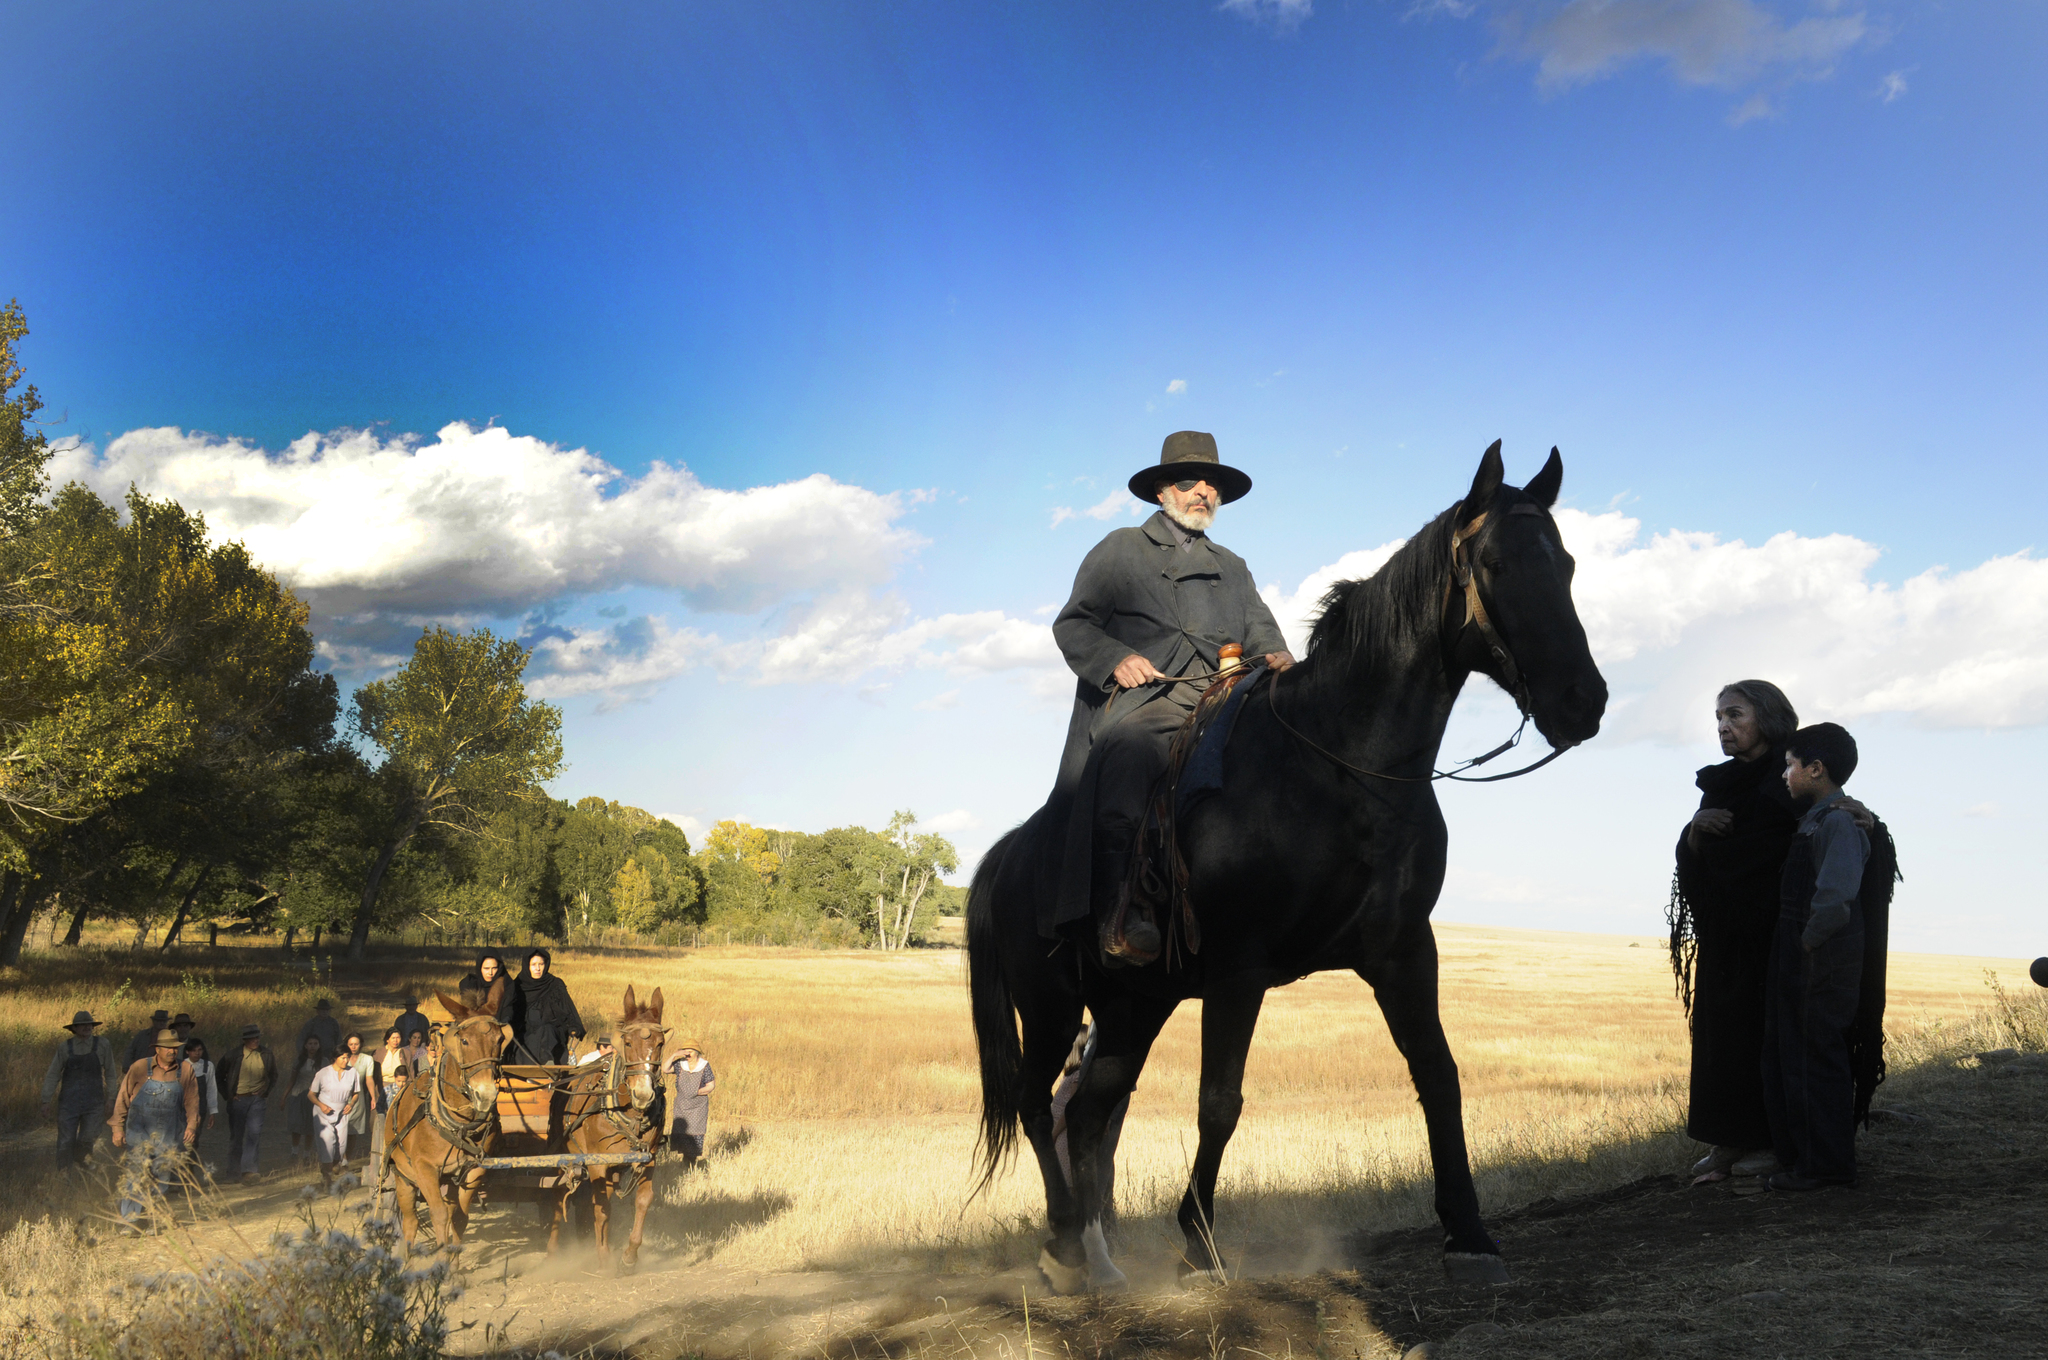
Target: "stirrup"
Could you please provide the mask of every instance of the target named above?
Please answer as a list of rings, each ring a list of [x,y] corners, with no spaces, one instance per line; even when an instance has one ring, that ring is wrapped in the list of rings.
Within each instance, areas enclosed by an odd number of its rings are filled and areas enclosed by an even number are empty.
[[[1103,923],[1099,931],[1099,946],[1108,966],[1146,966],[1156,961],[1163,953],[1163,936],[1156,925],[1142,917],[1128,923],[1125,911],[1119,911]]]

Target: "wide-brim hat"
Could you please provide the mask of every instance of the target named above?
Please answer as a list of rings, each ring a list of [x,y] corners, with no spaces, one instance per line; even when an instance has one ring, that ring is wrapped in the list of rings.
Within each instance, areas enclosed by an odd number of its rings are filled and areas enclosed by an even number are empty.
[[[261,1039],[261,1030],[258,1025],[251,1023],[244,1026],[241,1031],[240,1038],[244,1041],[254,1038]]]
[[[1132,476],[1127,484],[1133,495],[1150,504],[1158,504],[1157,486],[1161,483],[1199,477],[1216,488],[1223,503],[1227,504],[1243,497],[1252,488],[1252,478],[1240,470],[1221,463],[1214,435],[1196,431],[1178,431],[1166,437],[1158,463],[1143,468]]]
[[[159,1031],[156,1036],[154,1047],[180,1049],[184,1046],[184,1040],[173,1030],[167,1028]]]
[[[88,1026],[97,1027],[103,1025],[105,1022],[94,1019],[87,1010],[79,1010],[74,1016],[72,1021],[63,1028],[74,1029],[80,1026]]]

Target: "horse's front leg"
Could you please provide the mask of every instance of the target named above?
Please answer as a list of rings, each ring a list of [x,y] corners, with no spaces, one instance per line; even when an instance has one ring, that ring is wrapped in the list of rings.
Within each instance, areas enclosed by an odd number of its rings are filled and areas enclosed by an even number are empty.
[[[393,1171],[395,1203],[406,1254],[410,1255],[414,1251],[418,1232],[417,1209],[417,1195],[413,1183],[406,1177]]]
[[[444,1173],[437,1171],[429,1178],[429,1185],[421,1188],[420,1193],[425,1200],[437,1248],[446,1251],[459,1250],[459,1243],[452,1222],[452,1211],[444,1187]]]
[[[623,1252],[622,1263],[624,1270],[630,1272],[636,1269],[639,1251],[643,1240],[644,1224],[654,1198],[654,1187],[651,1175],[643,1169],[637,1177],[634,1195],[634,1216],[630,1234]]]
[[[610,1257],[609,1232],[610,1203],[615,1183],[613,1174],[594,1176],[591,1181],[591,1190],[593,1234],[600,1266],[608,1266]]]
[[[1105,1129],[1113,1113],[1132,1094],[1152,1043],[1177,1002],[1115,995],[1091,1002],[1099,1025],[1094,1058],[1066,1110],[1069,1152],[1082,1227],[1082,1244],[1087,1257],[1087,1287],[1094,1292],[1114,1292],[1129,1288],[1128,1278],[1111,1261],[1103,1224],[1113,1151],[1104,1146]]]
[[[1226,1267],[1216,1248],[1214,1232],[1214,1191],[1224,1151],[1238,1123],[1243,1106],[1242,1083],[1248,1052],[1263,1002],[1264,988],[1205,996],[1202,1005],[1202,1047],[1198,1113],[1199,1142],[1187,1190],[1177,1215],[1187,1249],[1179,1268],[1183,1278],[1198,1274],[1221,1280]]]
[[[569,1180],[566,1170],[562,1174],[562,1187],[557,1193],[553,1214],[550,1220],[545,1252],[550,1258],[556,1253],[562,1224],[569,1217],[571,1200],[576,1188]]]
[[[485,1175],[483,1168],[475,1167],[463,1175],[457,1184],[455,1203],[451,1210],[451,1221],[456,1245],[459,1250]]]
[[[1441,1025],[1438,1000],[1438,958],[1433,935],[1426,923],[1420,923],[1409,946],[1358,970],[1373,989],[1393,1039],[1406,1060],[1425,1116],[1435,1184],[1435,1207],[1446,1235],[1445,1267],[1453,1282],[1462,1284],[1497,1284],[1508,1282],[1506,1267],[1480,1216],[1462,1120],[1462,1100],[1457,1068]]]

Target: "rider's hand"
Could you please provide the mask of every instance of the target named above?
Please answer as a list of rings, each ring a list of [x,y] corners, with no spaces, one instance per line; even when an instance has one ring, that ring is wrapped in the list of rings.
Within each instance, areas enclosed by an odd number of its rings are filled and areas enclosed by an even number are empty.
[[[1283,650],[1266,654],[1264,658],[1268,667],[1276,672],[1283,671],[1292,667],[1295,663],[1295,659],[1290,652]]]
[[[1851,813],[1854,823],[1862,830],[1867,832],[1874,828],[1875,817],[1865,805],[1852,798],[1844,797],[1838,800],[1837,806]]]
[[[1166,678],[1148,659],[1134,652],[1118,664],[1113,673],[1113,677],[1120,688],[1130,689]]]
[[[1728,834],[1732,830],[1733,820],[1732,811],[1727,809],[1703,809],[1696,814],[1691,824],[1692,831],[1698,835],[1721,836]]]

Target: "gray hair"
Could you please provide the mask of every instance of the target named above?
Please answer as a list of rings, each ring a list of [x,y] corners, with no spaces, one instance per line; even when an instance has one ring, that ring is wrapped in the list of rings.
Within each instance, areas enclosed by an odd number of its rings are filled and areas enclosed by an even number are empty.
[[[1756,713],[1760,733],[1774,749],[1782,749],[1799,727],[1798,716],[1790,700],[1779,687],[1765,680],[1744,679],[1721,686],[1720,693],[1734,692],[1750,702]]]

